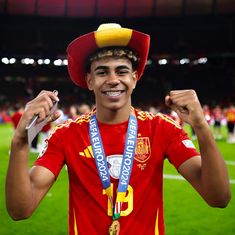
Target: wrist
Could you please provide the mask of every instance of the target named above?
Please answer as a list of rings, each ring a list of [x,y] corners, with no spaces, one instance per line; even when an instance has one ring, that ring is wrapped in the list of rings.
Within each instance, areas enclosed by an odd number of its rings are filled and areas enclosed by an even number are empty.
[[[21,146],[28,145],[27,134],[21,134],[16,131],[12,139],[12,144],[17,146]]]
[[[198,131],[210,129],[209,125],[205,119],[203,120],[199,121],[201,122],[196,122],[193,126],[192,124],[192,128],[195,130],[193,131]]]

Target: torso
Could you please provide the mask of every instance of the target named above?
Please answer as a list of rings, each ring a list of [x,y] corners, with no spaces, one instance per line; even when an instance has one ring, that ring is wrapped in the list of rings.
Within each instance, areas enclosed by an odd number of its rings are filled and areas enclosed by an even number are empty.
[[[187,138],[181,127],[165,116],[161,115],[153,115],[146,112],[135,111],[138,121],[138,132],[137,143],[132,171],[126,201],[123,205],[120,221],[121,225],[121,230],[120,235],[125,234],[164,234],[162,191],[163,162],[167,155],[176,155],[172,153],[173,143]],[[49,141],[49,150],[51,141],[59,145],[63,151],[57,154],[58,158],[58,165],[62,165],[62,161],[68,166],[69,180],[70,184],[69,227],[69,235],[82,234],[99,234],[105,234],[112,220],[111,213],[111,206],[100,181],[97,171],[88,133],[89,115],[80,117],[75,121],[63,126],[58,129]],[[112,125],[99,123],[99,127],[106,157],[109,166],[109,170],[113,187],[113,194],[115,198],[123,152],[128,122],[123,123]],[[181,159],[176,159],[172,158],[177,168],[184,160],[197,154],[195,150],[187,148]],[[38,160],[38,164],[43,164],[44,158],[50,157],[50,154],[46,152],[42,158],[42,163]],[[59,172],[59,166],[54,171],[53,166],[50,170],[56,174]],[[179,149],[186,148],[180,144]],[[149,216],[145,216],[147,212]]]

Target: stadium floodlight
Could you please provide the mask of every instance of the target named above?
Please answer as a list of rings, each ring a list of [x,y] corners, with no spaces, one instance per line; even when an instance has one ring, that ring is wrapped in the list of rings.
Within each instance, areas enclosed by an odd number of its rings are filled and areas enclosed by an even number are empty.
[[[45,59],[44,62],[44,64],[48,65],[49,63],[50,65],[50,59]]]
[[[168,63],[167,59],[159,59],[158,62],[159,65],[166,65]]]
[[[66,59],[63,60],[63,65],[68,65],[68,60]]]
[[[10,64],[14,64],[16,61],[16,59],[14,58],[10,58],[9,62]]]
[[[199,58],[198,61],[199,64],[203,64],[207,63],[208,59],[205,57],[201,57],[203,58]]]
[[[38,59],[37,63],[40,65],[44,64],[43,63],[43,60],[42,59]]]
[[[61,66],[63,63],[64,62],[60,59],[58,59],[53,62],[55,66]]]
[[[7,64],[9,64],[9,59],[6,57],[4,57],[1,59],[2,63]]]
[[[23,64],[30,65],[28,64],[33,64],[34,63],[34,59],[30,58],[23,58],[22,60],[21,58],[21,63]]]
[[[186,64],[190,63],[190,60],[187,58],[183,58],[180,60],[180,64],[183,64],[181,65]]]
[[[22,60],[21,58],[21,63],[23,64],[27,64],[27,58],[23,58]]]

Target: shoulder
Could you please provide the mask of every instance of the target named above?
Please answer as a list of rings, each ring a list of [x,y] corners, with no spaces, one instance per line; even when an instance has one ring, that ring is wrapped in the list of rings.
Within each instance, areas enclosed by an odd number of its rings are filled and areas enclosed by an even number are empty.
[[[147,122],[151,123],[155,125],[162,125],[168,127],[174,127],[178,129],[182,129],[182,126],[180,125],[176,122],[170,117],[167,115],[160,113],[154,114],[150,112],[146,111],[142,111],[137,109],[135,109],[136,116],[138,121],[141,123]]]
[[[87,128],[88,126],[89,121],[92,114],[93,113],[89,113],[82,115],[78,116],[75,120],[71,119],[66,120],[65,122],[54,127],[53,130],[52,130],[49,138],[54,135],[62,135],[60,134],[67,135],[65,134],[72,132],[70,131],[80,130],[84,128]]]

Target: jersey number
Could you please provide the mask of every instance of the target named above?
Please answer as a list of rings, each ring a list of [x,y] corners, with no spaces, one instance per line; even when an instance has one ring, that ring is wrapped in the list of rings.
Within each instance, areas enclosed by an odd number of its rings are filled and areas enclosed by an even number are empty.
[[[126,216],[130,214],[133,210],[133,188],[129,185],[128,185],[126,197],[125,196],[124,202],[122,207],[126,208],[126,209],[121,211],[121,216]],[[108,198],[108,204],[107,213],[110,217],[111,216],[113,215],[112,206],[109,199]],[[111,184],[112,195],[113,197],[113,184]],[[106,193],[104,189],[103,190],[103,195],[106,195]],[[126,204],[127,206],[124,205]]]

